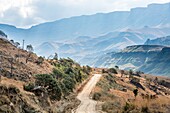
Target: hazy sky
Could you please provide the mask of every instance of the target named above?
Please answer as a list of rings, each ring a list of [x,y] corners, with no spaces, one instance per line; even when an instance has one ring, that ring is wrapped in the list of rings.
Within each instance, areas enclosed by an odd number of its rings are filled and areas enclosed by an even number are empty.
[[[130,8],[137,7],[146,6],[151,3],[165,3],[170,2],[170,0],[0,0],[0,23],[2,23],[14,25],[18,27],[27,27],[36,24],[48,21],[52,21],[57,20],[63,18],[74,16],[81,15],[93,14],[101,12],[110,12],[119,10],[129,10]]]

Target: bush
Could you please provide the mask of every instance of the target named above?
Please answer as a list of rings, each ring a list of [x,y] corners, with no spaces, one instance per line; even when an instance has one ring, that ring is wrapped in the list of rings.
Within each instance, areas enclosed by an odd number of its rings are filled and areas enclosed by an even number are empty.
[[[69,91],[68,90],[63,82],[60,82],[59,85],[62,91],[63,96],[65,96],[69,95]]]
[[[105,102],[102,106],[102,110],[108,113],[117,113],[120,111],[117,111],[121,109],[121,105],[120,102]]]
[[[55,68],[53,70],[53,74],[56,79],[62,78],[64,75],[64,73],[63,73],[59,70]]]
[[[146,107],[142,107],[141,112],[144,113],[150,113],[149,109],[146,105]]]
[[[75,87],[75,81],[70,77],[68,76],[67,75],[63,81],[63,83],[64,83],[66,88],[70,91],[72,92]]]
[[[97,92],[93,94],[93,99],[95,100],[99,100],[101,96],[101,94]]]
[[[135,97],[135,99],[138,94],[138,89],[134,89],[133,92]]]
[[[123,108],[123,113],[128,113],[136,108],[135,107],[133,104],[131,104],[126,102],[126,104]]]
[[[108,71],[115,74],[118,74],[116,69],[112,68],[111,67]]]
[[[30,84],[24,85],[24,90],[28,91],[32,91],[34,89],[35,85],[32,83],[28,83]]]
[[[133,69],[132,71],[130,68],[129,73],[130,76],[134,74]]]
[[[41,75],[36,75],[36,82],[35,82],[37,86],[41,86],[45,88],[45,89],[48,93],[51,99],[54,100],[60,100],[62,95],[61,90],[59,87],[58,83],[57,82],[51,75],[45,74],[39,74]]]
[[[40,56],[41,57],[38,57],[37,61],[34,63],[38,63],[36,64],[39,65],[43,63],[44,62],[44,58]]]

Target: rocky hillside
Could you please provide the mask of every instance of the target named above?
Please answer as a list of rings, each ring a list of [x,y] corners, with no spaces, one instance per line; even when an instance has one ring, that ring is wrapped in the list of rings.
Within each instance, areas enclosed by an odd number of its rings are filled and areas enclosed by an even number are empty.
[[[158,53],[161,51],[164,46],[150,45],[149,46],[145,45],[136,45],[134,46],[129,46],[124,49],[120,52],[115,52],[109,53],[105,55],[97,61],[96,65],[100,65],[102,68],[102,66],[105,67],[114,67],[116,65],[120,66],[122,68],[126,69],[139,67],[145,62],[153,57]]]
[[[35,53],[18,48],[15,41],[8,41],[8,39],[0,38],[0,112],[5,113],[59,113],[57,112],[64,113],[70,113],[73,108],[79,105],[79,101],[76,98],[76,94],[80,89],[81,83],[86,80],[90,76],[91,68],[87,66],[82,67],[71,59],[60,59],[59,61],[57,57],[50,60],[47,60],[42,57],[38,57]]]
[[[159,75],[164,75],[169,76],[170,74],[170,67],[169,69],[170,65],[170,48],[168,47],[163,48],[157,55],[156,55],[151,59],[150,59],[146,62],[138,69],[147,73]]]
[[[159,75],[168,76],[170,75],[169,67],[169,63],[170,53],[169,55],[170,50],[169,48],[164,46],[158,45],[137,45],[133,46],[129,46],[124,49],[120,52],[116,52],[108,53],[99,58],[98,59],[95,64],[94,66],[109,67],[113,67],[117,65],[123,69],[130,69],[139,70],[149,74]]]
[[[13,43],[14,42],[11,42],[2,38],[0,38],[0,64],[1,62],[0,69],[1,69],[0,74],[6,76],[6,77],[10,77],[21,80],[25,81],[32,77],[33,75],[38,74],[44,74],[51,73],[53,68],[53,66],[48,63],[48,62],[44,60],[42,63],[43,64],[38,65],[38,61],[40,60],[40,56],[39,58],[36,54],[32,53],[30,53],[25,50],[17,48]],[[27,61],[28,59],[28,63]]]

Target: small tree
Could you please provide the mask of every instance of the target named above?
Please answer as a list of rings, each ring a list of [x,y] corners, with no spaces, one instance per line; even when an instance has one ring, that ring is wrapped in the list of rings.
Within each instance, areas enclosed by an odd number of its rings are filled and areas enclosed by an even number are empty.
[[[53,59],[55,60],[58,60],[58,54],[56,52]]]
[[[116,69],[119,69],[119,66],[115,66]]]
[[[14,45],[15,45],[14,42],[14,40],[10,40],[10,42]]]
[[[34,63],[37,63],[39,65],[43,63],[44,62],[44,58],[40,56],[41,57],[38,57],[37,61]]]
[[[27,63],[29,58],[30,58],[32,53],[34,50],[31,44],[29,45],[27,45],[26,49],[29,53],[27,57],[26,58],[26,63]]]
[[[115,74],[118,74],[116,70],[117,69],[112,68],[111,67],[108,71]]]
[[[29,45],[27,45],[26,50],[29,52],[33,52],[34,50],[31,44]]]
[[[138,95],[138,89],[134,89],[133,92],[136,100],[136,96]]]
[[[133,74],[133,70],[130,69],[129,71],[129,75],[132,76]]]
[[[18,49],[18,46],[21,44],[19,42],[15,42],[14,44]]]
[[[122,78],[125,73],[125,71],[123,70],[121,70],[121,76]]]

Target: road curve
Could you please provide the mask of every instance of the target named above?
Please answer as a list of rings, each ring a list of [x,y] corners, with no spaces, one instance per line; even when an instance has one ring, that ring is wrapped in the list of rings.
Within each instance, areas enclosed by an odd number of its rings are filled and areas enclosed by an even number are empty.
[[[97,113],[96,109],[95,109],[97,102],[91,99],[89,98],[91,97],[89,97],[92,90],[95,86],[96,84],[99,80],[101,76],[101,74],[94,74],[94,75],[90,80],[85,86],[82,91],[82,92],[79,93],[77,97],[81,102],[81,103],[75,112],[76,113]]]

